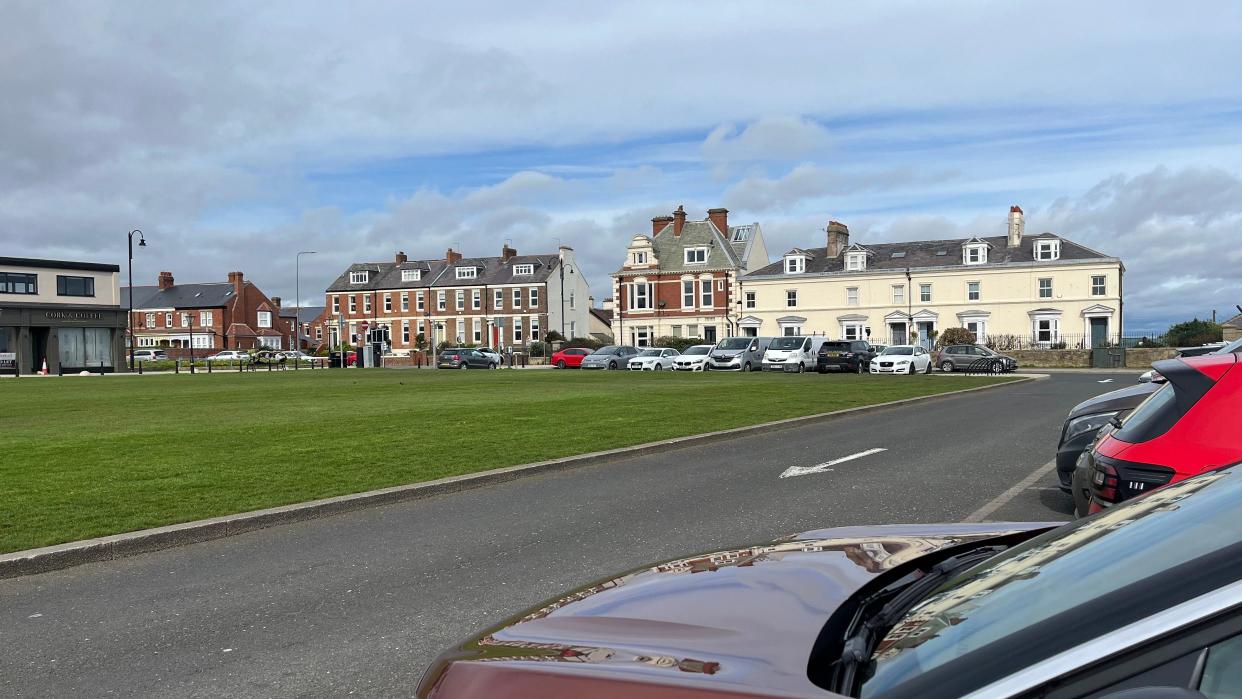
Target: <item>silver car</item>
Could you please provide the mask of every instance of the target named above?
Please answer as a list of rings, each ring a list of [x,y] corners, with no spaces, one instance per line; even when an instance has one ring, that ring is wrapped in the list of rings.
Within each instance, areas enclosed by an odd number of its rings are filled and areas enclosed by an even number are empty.
[[[1018,365],[1016,360],[1011,357],[999,353],[983,345],[951,345],[943,348],[936,354],[935,364],[941,371],[949,372],[966,370],[973,363],[980,360],[991,359],[987,364],[990,371],[997,373],[1012,371],[1016,369]]]
[[[741,371],[746,372],[762,369],[762,361],[764,354],[773,338],[769,337],[731,337],[720,341],[713,349],[709,356],[707,364],[707,369],[715,371]]]
[[[617,346],[609,345],[600,348],[582,360],[580,368],[585,370],[596,369],[616,370],[627,366],[629,359],[638,353],[638,348],[631,346]]]

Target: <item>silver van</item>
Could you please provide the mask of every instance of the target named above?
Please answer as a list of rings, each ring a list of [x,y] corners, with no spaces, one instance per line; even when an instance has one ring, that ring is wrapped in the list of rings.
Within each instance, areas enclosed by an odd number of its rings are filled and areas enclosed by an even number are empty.
[[[707,361],[707,369],[715,371],[744,371],[761,370],[763,356],[773,338],[767,337],[730,337],[719,341],[712,350]]]
[[[801,373],[816,370],[819,349],[829,340],[826,336],[783,336],[772,339],[763,357],[762,366],[763,370]]]

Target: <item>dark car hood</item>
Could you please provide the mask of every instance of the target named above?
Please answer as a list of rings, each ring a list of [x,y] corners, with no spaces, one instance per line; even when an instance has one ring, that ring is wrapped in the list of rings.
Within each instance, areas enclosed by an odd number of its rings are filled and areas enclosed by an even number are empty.
[[[1094,397],[1076,405],[1070,412],[1068,418],[1071,419],[1086,415],[1117,411],[1128,411],[1133,409],[1163,385],[1158,383],[1143,383],[1130,386]]]
[[[596,583],[549,602],[488,631],[441,656],[426,672],[420,694],[443,680],[444,697],[475,696],[467,687],[479,688],[504,668],[555,673],[570,683],[593,678],[606,681],[685,685],[770,696],[825,696],[807,677],[808,656],[825,622],[843,601],[878,575],[902,563],[947,546],[1011,533],[1047,529],[1047,522],[852,527],[812,531],[759,546],[710,553],[660,564]]]

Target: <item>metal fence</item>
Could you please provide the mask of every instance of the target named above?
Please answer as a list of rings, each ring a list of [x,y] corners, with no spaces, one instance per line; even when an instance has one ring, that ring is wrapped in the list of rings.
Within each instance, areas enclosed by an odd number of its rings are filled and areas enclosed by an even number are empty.
[[[987,335],[981,343],[997,351],[1016,350],[1060,349],[1090,349],[1115,347],[1132,348],[1155,347],[1167,347],[1167,337],[1162,333],[1138,334],[1132,333],[1095,336],[1084,334],[1052,333],[1036,333],[1025,335],[1008,334]]]

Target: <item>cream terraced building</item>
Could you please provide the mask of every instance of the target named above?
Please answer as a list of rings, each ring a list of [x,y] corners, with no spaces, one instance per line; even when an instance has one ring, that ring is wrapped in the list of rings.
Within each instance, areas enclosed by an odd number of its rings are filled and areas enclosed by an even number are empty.
[[[738,325],[746,335],[823,335],[844,339],[867,339],[876,344],[904,344],[913,340],[930,348],[936,334],[948,327],[964,327],[975,333],[979,341],[1004,346],[1016,345],[1090,347],[1119,342],[1122,332],[1124,266],[1120,260],[1053,234],[1024,235],[1023,211],[1015,205],[1009,213],[1007,236],[871,244],[850,244],[848,227],[835,221],[828,224],[826,247],[789,250],[780,261],[746,275],[741,281],[742,316]]]

